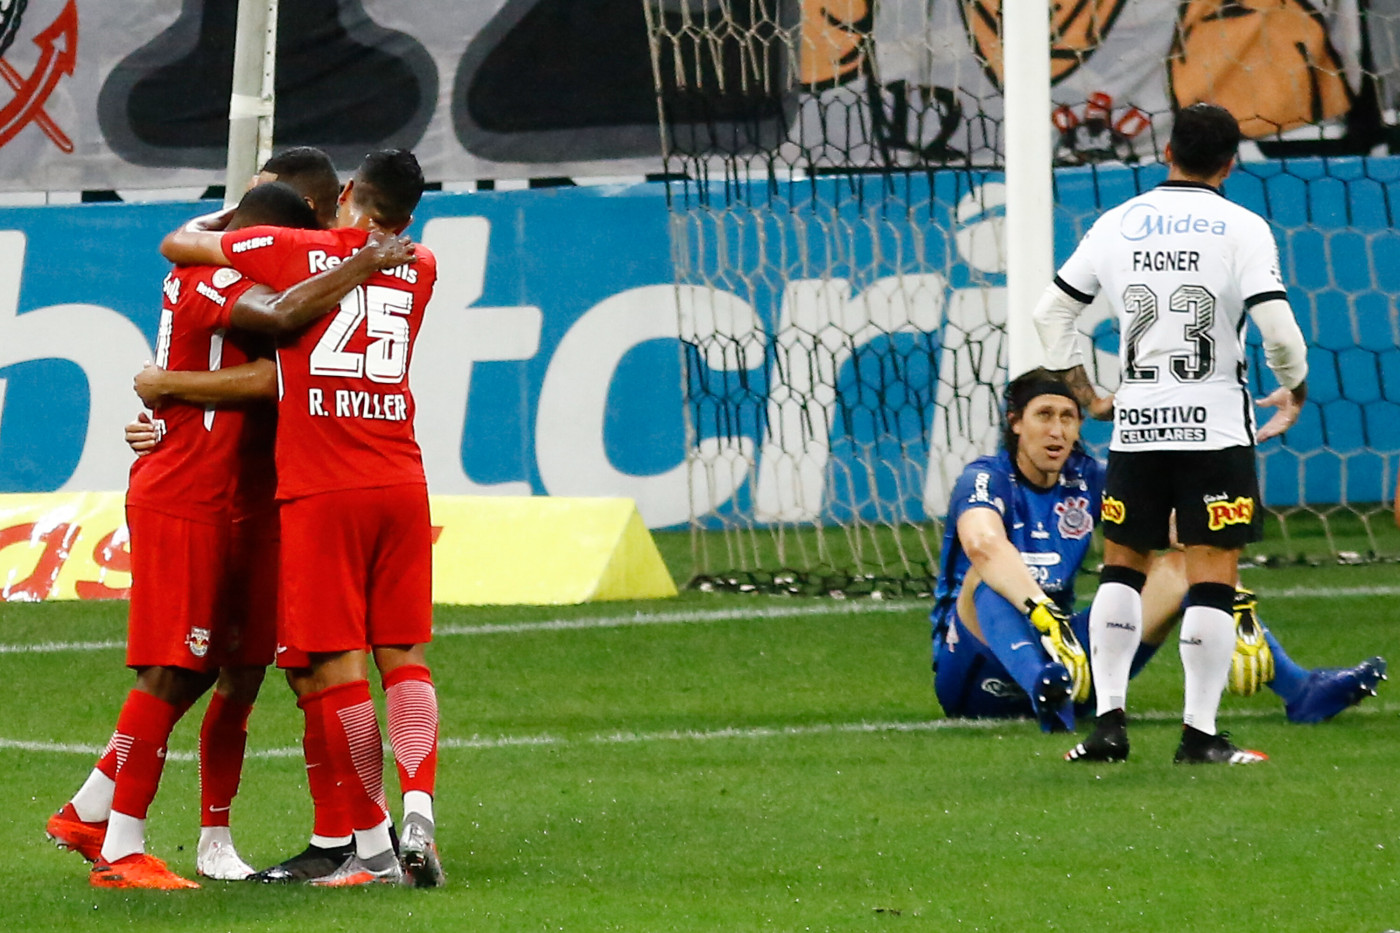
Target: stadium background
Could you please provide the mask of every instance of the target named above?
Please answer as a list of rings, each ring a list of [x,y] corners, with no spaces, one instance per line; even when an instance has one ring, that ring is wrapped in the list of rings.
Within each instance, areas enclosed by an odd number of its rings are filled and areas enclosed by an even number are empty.
[[[1172,765],[1182,672],[1169,651],[1135,684],[1135,760],[1093,775],[1056,765],[1065,741],[1026,724],[944,721],[928,687],[927,603],[917,600],[814,600],[686,591],[676,600],[562,608],[436,608],[433,656],[444,706],[441,837],[452,885],[430,897],[392,890],[332,901],[316,892],[226,885],[183,899],[90,893],[82,864],[42,843],[39,827],[105,741],[130,674],[119,666],[125,605],[109,601],[0,605],[0,673],[4,673],[0,845],[12,858],[0,912],[12,930],[75,929],[787,929],[1374,930],[1397,927],[1396,705],[1385,692],[1322,728],[1290,726],[1272,698],[1225,699],[1223,723],[1274,755],[1268,768],[1184,774]],[[730,274],[685,279],[673,236],[693,200],[729,229],[773,196],[765,174],[702,165],[699,147],[662,159],[646,22],[632,4],[566,0],[284,0],[278,145],[326,145],[344,173],[373,145],[412,145],[444,191],[430,195],[414,228],[446,258],[434,340],[421,347],[414,378],[434,491],[633,495],[656,528],[687,523],[685,367],[700,361],[706,389],[735,393],[738,429],[699,435],[756,442],[781,372],[770,353],[742,372],[708,370],[737,356],[677,344],[675,285],[737,296],[768,339],[783,329],[782,279],[739,237]],[[150,349],[164,266],[153,252],[158,235],[221,195],[226,86],[183,79],[230,42],[231,0],[78,0],[71,72],[34,40],[62,18],[69,0],[0,0],[0,141],[0,491],[123,488],[127,458],[116,429],[136,411],[129,376]],[[1303,495],[1314,518],[1336,519],[1344,498],[1387,513],[1396,473],[1397,339],[1393,276],[1395,3],[1284,4],[1343,27],[1364,9],[1364,30],[1335,36],[1333,76],[1358,79],[1339,108],[1333,79],[1319,122],[1251,142],[1230,194],[1277,217],[1291,293],[1312,349],[1314,402],[1267,477],[1271,501]],[[996,117],[996,92],[961,24],[988,4],[773,2],[687,5],[810,16],[833,56],[772,96],[729,101],[691,142],[738,131],[772,139],[777,114],[821,135],[843,121],[845,103],[881,100],[879,138],[840,139],[825,155],[880,164],[861,182],[833,175],[843,226],[904,183],[935,262],[909,273],[845,255],[813,268],[817,280],[854,283],[826,318],[867,320],[882,276],[938,287],[939,302],[910,302],[909,330],[879,337],[862,354],[918,362],[903,383],[925,387],[956,342],[948,309],[994,301],[1003,284],[995,146],[967,134],[979,110]],[[1165,62],[1177,2],[1076,4],[1115,24],[1101,49],[1055,83],[1054,99],[1074,116],[1058,150],[1060,200],[1056,237],[1062,251],[1096,208],[1153,182],[1157,124],[1170,108]],[[1349,665],[1372,653],[1395,657],[1394,565],[1336,566],[1334,543],[1308,544],[1327,565],[1245,570],[1271,625],[1305,664]],[[253,723],[248,770],[235,821],[243,855],[265,865],[301,845],[305,805],[297,710],[270,684]],[[198,820],[193,729],[178,729],[152,824],[152,848],[190,872]],[[914,474],[965,458],[933,443],[931,395],[911,392],[890,442]],[[948,38],[940,77],[888,56],[874,82],[862,35],[896,54],[900,35]],[[926,515],[923,478],[891,497],[879,474],[864,503],[898,502],[914,517]],[[824,436],[836,477],[860,475],[850,432]],[[687,541],[657,535],[678,578],[693,568]],[[1133,137],[1108,131],[1135,106],[1154,113]],[[835,486],[823,508],[834,523],[850,519]],[[831,385],[860,386],[854,354]],[[936,87],[965,88],[958,118]],[[788,224],[822,249],[816,225]],[[957,151],[967,164],[928,175]],[[933,121],[915,119],[924,87]],[[913,29],[911,9],[937,15]]]
[[[674,251],[667,229],[676,194],[663,179],[705,153],[678,144],[686,113],[671,100],[671,155],[663,161],[642,5],[536,0],[473,4],[313,0],[281,6],[276,143],[325,145],[346,169],[371,145],[411,145],[442,192],[428,195],[412,230],[444,254],[445,277],[414,376],[433,492],[630,496],[651,528],[680,527],[691,519]],[[0,492],[123,488],[126,458],[111,428],[135,410],[125,393],[131,371],[149,356],[157,318],[158,236],[202,204],[102,203],[219,194],[228,80],[212,63],[231,52],[233,3],[27,1],[9,4],[1,43],[11,90],[0,145],[0,224],[5,235],[0,292]],[[1327,28],[1304,38],[1331,56],[1314,74],[1355,85],[1337,103],[1316,86],[1311,125],[1250,143],[1229,194],[1272,217],[1280,231],[1289,290],[1312,349],[1314,404],[1278,454],[1265,455],[1266,498],[1273,507],[1380,502],[1392,491],[1400,442],[1400,364],[1395,353],[1395,242],[1389,229],[1398,168],[1389,151],[1395,23],[1383,1],[1358,20],[1324,5],[1311,15]],[[1159,0],[1104,4],[1098,44],[1054,77],[1062,162],[1091,163],[1057,172],[1057,260],[1097,210],[1152,182],[1154,147],[1182,68],[1123,49],[1171,46]],[[996,296],[1004,282],[1004,258],[982,254],[999,218],[999,174],[967,166],[997,158],[968,135],[979,121],[964,107],[957,130],[940,123],[938,145],[962,145],[963,171],[915,172],[898,198],[930,207],[921,219],[943,291],[930,311],[887,340],[917,343],[909,383],[942,381],[943,307],[956,306],[959,288]],[[938,483],[917,474],[946,472],[926,410],[900,414],[893,437],[864,438],[859,418],[830,425],[831,477],[865,483],[851,452],[871,442],[926,450],[862,492],[822,491],[873,516],[885,501],[915,522],[942,512]],[[874,83],[859,54],[846,54],[799,87],[725,101],[728,110],[692,120],[714,139],[720,126],[785,119],[789,138],[830,129],[832,106]],[[986,36],[973,29],[938,52],[921,81],[952,83],[994,118],[998,103]],[[800,14],[842,37],[883,38],[915,8],[893,0],[879,8],[806,3]],[[789,317],[788,269],[780,284],[746,283],[737,299],[763,342]],[[762,449],[764,414],[720,430],[697,419],[690,445]],[[756,495],[753,476],[739,476],[696,502],[699,523]],[[879,258],[855,251],[810,274],[867,287]],[[881,91],[911,85],[909,42],[885,42]],[[763,394],[778,379],[772,354],[718,361],[746,367],[743,392]],[[839,140],[848,163],[879,143],[909,142],[907,126]],[[750,205],[765,180],[715,181],[705,197]],[[865,206],[851,197],[829,220],[859,226]],[[710,384],[711,354],[692,356],[691,384]],[[777,1],[752,8],[780,23],[798,7]],[[846,294],[823,323],[845,319],[863,298]],[[823,229],[803,228],[799,251],[820,252]],[[1085,139],[1096,108],[1108,141],[1106,150]],[[750,240],[730,260],[743,269],[761,263]],[[1116,349],[1107,322],[1089,322],[1105,351]],[[834,378],[849,391],[860,346]],[[660,4],[653,41],[679,11]],[[952,22],[947,10],[917,21],[926,30]],[[693,347],[713,336],[688,324],[684,336]],[[841,508],[827,503],[809,512],[840,522]],[[1273,103],[1285,115],[1304,103]]]

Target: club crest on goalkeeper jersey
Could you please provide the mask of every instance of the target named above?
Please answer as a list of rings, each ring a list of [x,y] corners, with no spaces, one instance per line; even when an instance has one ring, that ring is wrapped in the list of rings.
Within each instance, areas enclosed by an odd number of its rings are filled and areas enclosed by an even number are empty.
[[[1167,182],[1101,215],[1055,278],[1066,294],[1087,303],[1102,292],[1116,314],[1120,335],[1121,384],[1116,393],[1111,450],[1212,450],[1254,444],[1253,406],[1246,389],[1245,318],[1247,310],[1262,301],[1285,298],[1274,237],[1266,221],[1208,186],[1190,182]]]
[[[1069,457],[1056,485],[1044,490],[1028,482],[1015,467],[1011,454],[1005,451],[976,459],[963,470],[952,490],[942,546],[933,617],[937,622],[954,603],[971,564],[956,532],[958,519],[970,509],[988,508],[999,514],[1010,542],[1020,552],[1025,565],[1044,591],[1069,611],[1073,606],[1075,577],[1088,550],[1102,502],[1103,467],[1085,452],[1077,448]]]
[[[413,429],[414,404],[407,380],[412,347],[436,281],[436,259],[428,249],[419,244],[414,263],[376,273],[342,299],[339,307],[278,347],[279,396],[276,447],[278,498],[284,500],[329,491],[425,483],[421,454]],[[366,242],[367,232],[358,229],[298,230],[260,226],[223,234],[222,248],[233,268],[280,291],[346,260]]]
[[[270,454],[274,413],[270,407],[212,408],[172,400],[153,413],[163,437],[154,450],[132,463],[126,503],[184,518],[209,522],[219,521],[258,498],[259,485],[270,503],[273,466]],[[255,282],[228,268],[209,266],[176,266],[165,279],[155,361],[162,369],[190,371],[215,371],[249,361],[242,336],[228,331],[228,310]]]

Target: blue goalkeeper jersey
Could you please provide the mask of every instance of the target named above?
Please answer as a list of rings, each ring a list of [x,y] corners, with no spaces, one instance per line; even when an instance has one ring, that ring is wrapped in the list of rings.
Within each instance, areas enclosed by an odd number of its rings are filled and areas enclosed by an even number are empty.
[[[971,562],[962,547],[957,532],[958,519],[969,509],[990,508],[999,512],[1009,541],[1019,550],[1028,569],[1046,593],[1068,612],[1073,610],[1075,577],[1086,555],[1101,507],[1104,467],[1078,447],[1071,454],[1055,486],[1044,490],[1029,483],[1016,468],[1011,454],[1005,451],[975,460],[964,469],[952,491],[942,547],[932,620],[936,629],[941,626],[948,611],[955,602]]]

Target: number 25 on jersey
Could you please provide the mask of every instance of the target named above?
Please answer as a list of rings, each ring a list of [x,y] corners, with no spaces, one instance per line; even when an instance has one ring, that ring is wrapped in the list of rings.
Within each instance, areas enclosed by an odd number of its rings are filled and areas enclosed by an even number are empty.
[[[405,317],[411,311],[413,296],[407,291],[383,285],[362,285],[351,292],[341,301],[339,310],[310,354],[310,375],[350,378],[367,378],[374,383],[393,384],[401,382],[406,374],[409,339],[409,324]],[[346,349],[363,321],[368,342],[363,352]]]

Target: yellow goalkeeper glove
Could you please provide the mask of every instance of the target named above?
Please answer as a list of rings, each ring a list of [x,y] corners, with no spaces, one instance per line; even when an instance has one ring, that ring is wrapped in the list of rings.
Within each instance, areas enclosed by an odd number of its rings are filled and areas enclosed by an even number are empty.
[[[1240,588],[1236,593],[1233,612],[1236,630],[1236,641],[1227,684],[1229,691],[1233,694],[1246,697],[1251,696],[1275,677],[1275,667],[1272,652],[1265,638],[1263,629],[1256,617],[1257,600],[1254,593]]]
[[[1042,597],[1039,601],[1028,599],[1026,605],[1028,617],[1031,623],[1042,635],[1042,642],[1047,651],[1068,669],[1072,682],[1072,699],[1076,702],[1085,702],[1089,697],[1091,685],[1090,665],[1087,655],[1072,629],[1070,617],[1057,604],[1047,597]]]

